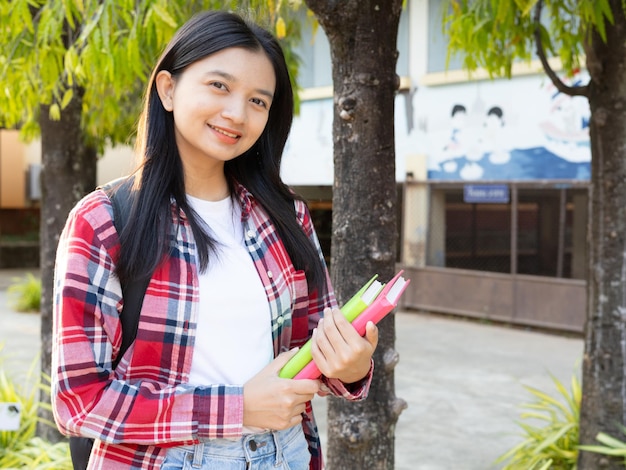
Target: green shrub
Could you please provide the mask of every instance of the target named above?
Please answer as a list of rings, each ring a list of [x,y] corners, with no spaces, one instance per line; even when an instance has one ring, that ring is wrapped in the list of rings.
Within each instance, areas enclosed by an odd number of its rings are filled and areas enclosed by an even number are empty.
[[[18,278],[14,279],[15,283],[8,287],[7,291],[12,301],[12,307],[21,312],[27,312],[31,311],[36,312],[40,311],[41,291],[41,280],[36,278],[33,274],[28,273],[26,277],[22,279]]]
[[[521,414],[521,418],[533,420],[537,425],[526,422],[517,423],[523,430],[523,441],[497,459],[497,463],[507,462],[502,470],[575,470],[577,461],[579,437],[579,416],[581,396],[581,389],[579,380],[574,375],[569,392],[554,376],[552,379],[560,396],[555,398],[533,387],[524,387],[536,398],[532,403],[521,405],[530,411]]]
[[[6,375],[4,368],[0,367],[0,402],[19,403],[21,407],[21,417],[19,429],[15,431],[0,431],[0,469],[65,470],[72,470],[71,458],[67,441],[53,444],[36,437],[36,428],[39,421],[37,412],[40,405],[38,398],[40,389],[49,387],[41,381],[33,378],[39,375],[31,370],[26,379],[25,384],[20,385]]]

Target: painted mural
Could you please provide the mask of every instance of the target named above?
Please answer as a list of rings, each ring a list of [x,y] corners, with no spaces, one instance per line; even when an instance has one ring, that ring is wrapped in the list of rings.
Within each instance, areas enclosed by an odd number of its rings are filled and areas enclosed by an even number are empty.
[[[398,94],[395,101],[396,180],[400,182],[406,178],[406,157],[426,155],[428,180],[464,181],[559,180],[588,180],[590,176],[589,108],[587,100],[581,96],[573,98],[558,92],[544,74],[507,79],[466,82],[452,85],[421,87]],[[301,114],[295,118],[282,163],[283,178],[291,185],[333,185],[332,125],[333,99],[323,99],[301,103]],[[588,76],[577,76],[575,80],[586,84]]]
[[[424,91],[422,100],[418,100],[417,108],[430,111],[421,117],[427,141],[428,175],[429,180],[461,180],[465,181],[558,179],[573,180],[588,180],[590,176],[589,107],[585,98],[562,95],[545,77],[528,77],[511,80],[483,81],[451,86],[431,87]],[[588,80],[583,76],[577,76],[571,84]]]

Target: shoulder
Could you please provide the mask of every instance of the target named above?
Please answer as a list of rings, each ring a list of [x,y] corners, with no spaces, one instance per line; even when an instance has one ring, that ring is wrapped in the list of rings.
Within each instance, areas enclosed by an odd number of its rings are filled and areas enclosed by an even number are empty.
[[[100,189],[96,189],[82,198],[73,208],[70,213],[70,217],[77,218],[83,218],[97,223],[111,218],[112,212],[112,208],[110,199],[104,191]]]
[[[112,219],[112,209],[111,202],[106,194],[103,190],[97,189],[83,197],[73,208],[69,213],[64,231],[76,236],[87,236],[90,232],[93,236],[97,236],[103,232],[109,231],[113,228]]]

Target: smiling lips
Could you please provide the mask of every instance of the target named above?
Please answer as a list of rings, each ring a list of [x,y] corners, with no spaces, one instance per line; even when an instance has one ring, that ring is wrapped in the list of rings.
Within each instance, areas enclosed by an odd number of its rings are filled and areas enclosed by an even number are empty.
[[[242,136],[239,135],[214,126],[209,124],[209,127],[215,131],[223,135],[232,139],[238,139]]]

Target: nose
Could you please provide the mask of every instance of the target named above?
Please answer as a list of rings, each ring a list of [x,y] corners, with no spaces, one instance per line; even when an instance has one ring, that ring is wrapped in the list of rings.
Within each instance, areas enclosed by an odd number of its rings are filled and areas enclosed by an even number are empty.
[[[247,101],[233,96],[225,102],[221,113],[224,118],[229,120],[235,123],[241,123],[245,121],[246,117],[246,107]]]

